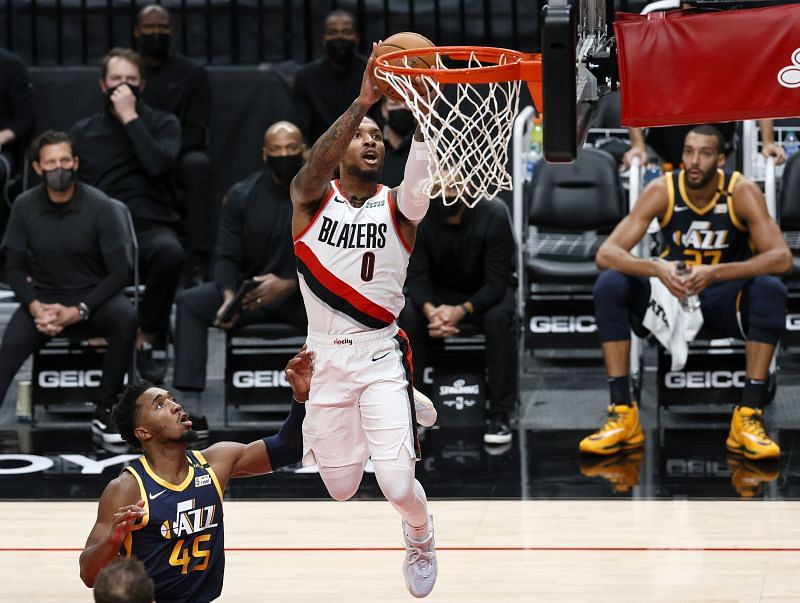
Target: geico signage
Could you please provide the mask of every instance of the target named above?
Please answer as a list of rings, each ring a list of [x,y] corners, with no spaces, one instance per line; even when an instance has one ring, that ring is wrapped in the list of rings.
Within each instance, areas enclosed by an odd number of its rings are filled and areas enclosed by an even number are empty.
[[[714,371],[699,371],[669,372],[665,374],[664,383],[667,389],[702,389],[711,388],[720,389],[743,388],[745,380],[745,371],[741,370],[736,371],[720,370]]]
[[[532,333],[542,334],[551,333],[592,333],[596,332],[597,328],[594,316],[586,315],[569,316],[563,315],[555,315],[553,316],[533,316],[530,320],[530,329]]]
[[[102,370],[96,369],[88,370],[44,370],[38,373],[38,385],[42,388],[68,388],[99,387],[102,376]]]
[[[288,380],[282,370],[258,370],[254,371],[248,370],[234,371],[232,380],[234,388],[241,389],[290,387]]]
[[[668,477],[725,477],[730,476],[730,470],[719,462],[699,459],[668,459],[666,463],[666,469]]]
[[[800,331],[800,314],[787,314],[786,316],[785,327],[787,331]]]

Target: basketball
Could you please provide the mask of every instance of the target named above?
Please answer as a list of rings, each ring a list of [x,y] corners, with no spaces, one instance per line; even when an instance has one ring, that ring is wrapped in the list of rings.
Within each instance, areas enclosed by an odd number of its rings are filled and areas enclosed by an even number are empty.
[[[375,51],[376,57],[396,51],[430,47],[435,47],[434,43],[424,36],[413,32],[403,32],[392,35],[382,42]],[[436,58],[435,54],[409,57],[407,67],[429,69],[435,66]],[[385,81],[377,77],[376,82],[384,95],[398,102],[404,102],[402,97]],[[402,58],[391,61],[392,65],[404,65]]]

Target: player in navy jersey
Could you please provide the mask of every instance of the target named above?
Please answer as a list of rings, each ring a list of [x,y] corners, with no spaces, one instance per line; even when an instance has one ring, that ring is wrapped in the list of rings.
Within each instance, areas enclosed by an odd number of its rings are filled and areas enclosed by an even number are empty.
[[[635,401],[631,400],[628,378],[631,322],[641,324],[651,296],[650,277],[658,278],[674,296],[682,300],[698,295],[704,324],[716,337],[746,340],[746,372],[741,404],[734,409],[726,445],[731,452],[752,460],[774,459],[780,455],[780,447],[765,434],[760,406],[766,401],[768,371],[776,344],[784,328],[788,290],[776,275],[787,273],[792,267],[792,256],[775,221],[769,216],[762,192],[757,185],[737,172],[725,173],[724,137],[714,127],[706,125],[693,128],[686,136],[683,151],[683,170],[668,173],[648,186],[629,215],[621,221],[597,252],[596,263],[603,270],[594,287],[595,314],[608,376],[611,402],[606,424],[580,442],[580,452],[606,455],[643,446],[644,438]],[[654,261],[633,256],[630,252],[655,218],[661,227],[662,256]],[[688,275],[679,273],[678,262],[682,261],[691,269]]]
[[[215,600],[221,594],[224,568],[223,494],[230,478],[261,475],[300,460],[302,449],[301,425],[305,414],[303,404],[308,398],[313,354],[304,348],[287,364],[286,372],[294,397],[290,414],[277,434],[251,443],[220,442],[200,452],[187,450],[189,443],[197,439],[190,419],[170,392],[143,382],[128,386],[115,407],[112,419],[124,439],[133,446],[142,448],[144,453],[107,486],[100,499],[97,519],[80,558],[80,575],[85,584],[91,587],[101,569],[119,556],[140,558],[153,580],[158,603],[200,603]]]
[[[378,183],[385,153],[381,128],[365,114],[382,97],[373,75],[374,57],[369,58],[359,96],[345,113],[314,143],[307,162],[290,185],[293,208],[292,226],[300,287],[308,316],[308,346],[315,354],[315,364],[303,433],[304,464],[316,464],[327,490],[336,500],[347,500],[355,494],[361,481],[366,461],[371,458],[381,491],[401,516],[407,554],[403,566],[407,588],[415,598],[431,593],[437,574],[433,526],[424,489],[414,475],[419,449],[416,428],[417,416],[410,345],[396,321],[404,303],[403,284],[418,225],[427,212],[430,197],[424,191],[430,157],[418,127],[414,136],[400,187],[390,189]],[[338,165],[339,180],[330,179]]]

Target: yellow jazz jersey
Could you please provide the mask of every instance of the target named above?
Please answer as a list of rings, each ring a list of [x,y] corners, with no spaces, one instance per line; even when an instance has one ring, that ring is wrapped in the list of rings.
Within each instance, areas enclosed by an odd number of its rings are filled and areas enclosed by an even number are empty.
[[[147,515],[126,537],[120,552],[124,556],[135,556],[143,562],[155,585],[156,602],[161,603],[200,603],[214,600],[221,594],[224,571],[224,550],[222,492],[215,473],[198,451],[186,451],[190,469],[182,484],[171,484],[157,476],[149,466],[144,456],[135,460],[126,468],[137,480]]]
[[[736,216],[733,205],[733,189],[741,173],[717,171],[717,191],[707,204],[700,208],[691,203],[686,193],[685,172],[681,170],[666,173],[669,201],[667,210],[660,223],[662,240],[661,257],[671,261],[683,260],[688,264],[714,264],[745,260],[754,254],[746,225]]]

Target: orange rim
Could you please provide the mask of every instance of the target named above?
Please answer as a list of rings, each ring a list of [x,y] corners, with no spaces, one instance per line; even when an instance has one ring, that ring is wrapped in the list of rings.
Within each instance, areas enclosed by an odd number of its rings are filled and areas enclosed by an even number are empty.
[[[401,75],[422,75],[430,77],[438,83],[452,84],[465,83],[479,84],[521,80],[526,82],[537,107],[541,107],[542,58],[541,54],[526,53],[503,48],[471,46],[436,46],[395,51],[385,54],[375,59],[377,69]],[[461,61],[467,61],[473,56],[481,62],[490,62],[495,64],[486,66],[449,69],[429,68],[416,68],[390,64],[389,61],[409,57],[423,56],[431,54],[439,54]],[[504,56],[510,61],[499,65]]]
[[[428,47],[395,51],[376,58],[377,67],[393,73],[407,75],[427,75],[441,83],[485,83],[515,80],[541,81],[541,55],[521,52],[504,48],[469,46],[447,46],[445,47]],[[486,66],[449,69],[427,68],[416,68],[390,64],[389,61],[407,57],[424,56],[437,53],[461,61],[467,61],[474,55],[480,62],[490,62],[495,64]],[[503,57],[512,61],[499,65]]]

